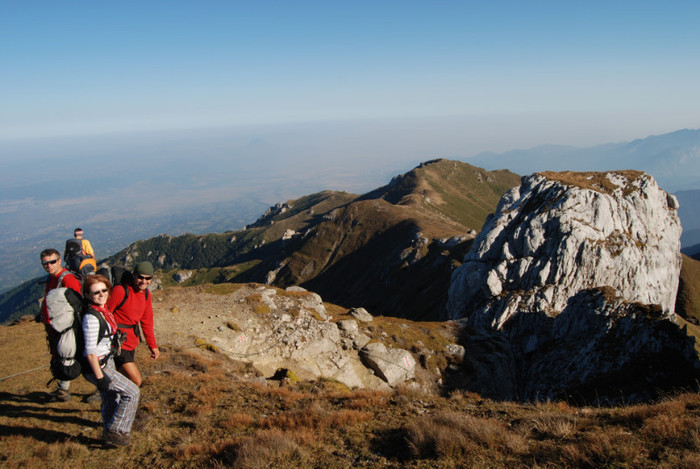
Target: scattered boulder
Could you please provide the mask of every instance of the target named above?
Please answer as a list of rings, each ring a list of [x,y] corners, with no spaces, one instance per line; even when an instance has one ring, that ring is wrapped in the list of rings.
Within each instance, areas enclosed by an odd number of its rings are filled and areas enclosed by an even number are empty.
[[[354,308],[350,310],[349,314],[359,321],[364,322],[370,322],[374,320],[373,316],[364,308],[360,307],[358,308]]]
[[[336,380],[351,388],[389,389],[389,384],[372,370],[365,366],[360,358],[358,350],[369,342],[369,337],[362,333],[354,319],[345,321],[340,325],[330,321],[320,296],[299,288],[293,288],[284,293],[279,293],[274,289],[265,286],[252,289],[245,288],[237,290],[236,295],[244,295],[236,301],[239,307],[247,304],[252,310],[246,315],[243,311],[237,318],[221,314],[221,324],[206,325],[215,335],[211,340],[221,352],[235,359],[247,361],[264,376],[271,377],[280,368],[292,369],[301,380],[325,378]],[[391,383],[402,382],[398,377],[391,375]],[[225,327],[235,321],[237,328]]]
[[[360,350],[360,356],[363,362],[370,368],[383,380],[393,387],[407,380],[414,378],[416,362],[412,355],[408,351],[401,349],[388,349],[383,343],[374,342],[366,345]]]
[[[352,348],[360,350],[372,340],[369,337],[360,331],[357,321],[352,319],[338,321],[337,325],[341,332],[341,336],[351,341]]]

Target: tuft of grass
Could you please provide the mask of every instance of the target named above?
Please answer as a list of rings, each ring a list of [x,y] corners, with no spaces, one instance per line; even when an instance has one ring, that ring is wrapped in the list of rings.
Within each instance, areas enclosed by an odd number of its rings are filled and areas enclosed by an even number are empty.
[[[299,377],[292,370],[285,368],[280,368],[276,370],[272,379],[279,380],[287,380],[290,382],[295,384],[301,381]]]
[[[221,449],[214,454],[212,459],[226,466],[245,468],[288,467],[306,467],[308,459],[307,452],[299,445],[291,435],[276,429],[260,431],[253,435],[236,439],[226,445],[222,445]]]
[[[205,292],[209,294],[220,295],[229,295],[235,292],[242,287],[240,284],[228,283],[219,283],[217,284],[212,284],[207,286]]]
[[[476,417],[459,413],[450,412],[437,414],[408,425],[405,431],[408,448],[415,457],[421,458],[444,459],[464,459],[471,464],[477,464],[487,457],[487,452],[494,451],[516,455],[524,453],[527,449],[527,442],[523,436],[508,429],[504,423],[494,419],[488,419]]]
[[[196,339],[195,337],[195,346],[204,349],[217,353],[219,352],[219,348],[216,346],[212,344],[201,338],[197,337]]]

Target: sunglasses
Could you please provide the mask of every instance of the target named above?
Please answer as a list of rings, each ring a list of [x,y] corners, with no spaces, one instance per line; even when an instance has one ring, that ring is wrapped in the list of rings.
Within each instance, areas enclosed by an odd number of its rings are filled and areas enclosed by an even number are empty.
[[[105,288],[105,289],[90,291],[91,294],[94,295],[102,294],[106,294],[109,290]]]
[[[52,259],[54,260],[46,261],[41,261],[41,263],[43,266],[52,265],[59,261],[57,260],[59,259]]]
[[[152,280],[153,277],[152,276],[148,276],[138,275],[137,279],[147,281]]]

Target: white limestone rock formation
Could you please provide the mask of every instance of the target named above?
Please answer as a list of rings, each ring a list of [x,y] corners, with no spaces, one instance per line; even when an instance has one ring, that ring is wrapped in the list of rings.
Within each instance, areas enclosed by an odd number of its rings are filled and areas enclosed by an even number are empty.
[[[569,299],[582,290],[599,287],[611,287],[628,301],[660,305],[667,316],[673,315],[681,264],[680,245],[681,227],[675,197],[660,189],[651,176],[635,170],[603,173],[542,173],[523,178],[523,184],[504,195],[494,216],[488,219],[461,266],[454,272],[449,290],[448,313],[451,318],[469,317],[470,324],[500,328],[516,313],[541,311],[553,318],[565,308]]]
[[[180,271],[173,274],[172,277],[175,281],[179,283],[183,283],[193,277],[194,272],[190,270],[186,270],[188,271]]]
[[[484,386],[487,375],[475,373],[471,389],[492,391],[493,398],[536,400],[556,398],[592,399],[651,398],[656,388],[693,380],[699,365],[692,341],[675,323],[674,307],[681,267],[680,244],[681,227],[675,197],[660,189],[652,177],[636,170],[601,173],[541,173],[523,178],[522,185],[504,194],[495,214],[487,220],[462,264],[453,274],[449,291],[447,314],[479,333],[496,334],[508,343],[513,355],[502,353],[496,358],[482,351],[472,356],[467,344],[467,360],[477,372],[481,363],[493,362],[502,370],[499,386]]]

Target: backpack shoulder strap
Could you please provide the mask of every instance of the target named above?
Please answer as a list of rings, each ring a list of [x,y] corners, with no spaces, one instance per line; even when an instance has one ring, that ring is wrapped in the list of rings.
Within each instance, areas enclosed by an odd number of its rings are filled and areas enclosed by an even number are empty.
[[[102,338],[110,336],[109,332],[109,326],[104,318],[90,307],[88,306],[85,311],[85,314],[89,314],[97,318],[99,323],[99,330],[97,340],[98,344]]]
[[[124,297],[117,307],[115,307],[113,312],[115,312],[121,308],[126,302],[128,298],[129,293],[128,290],[128,286],[123,284],[121,285],[124,291]]]
[[[57,288],[60,288],[62,285],[63,280],[70,272],[66,269],[58,276]]]

